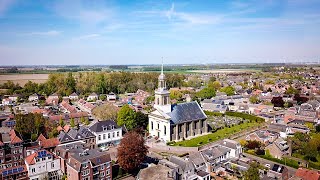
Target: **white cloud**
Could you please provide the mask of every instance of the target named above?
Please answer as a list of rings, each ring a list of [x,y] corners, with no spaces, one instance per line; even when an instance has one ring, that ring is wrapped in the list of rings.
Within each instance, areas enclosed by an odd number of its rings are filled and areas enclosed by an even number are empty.
[[[59,35],[63,32],[61,31],[51,30],[49,31],[37,32],[33,32],[26,34],[29,35],[33,35],[48,36],[54,36]]]
[[[14,6],[15,0],[0,0],[0,15],[2,15],[8,11],[10,7],[12,7],[13,4]]]
[[[86,35],[85,35],[73,38],[73,40],[84,40],[93,39],[97,38],[101,36],[100,34],[88,34]]]
[[[70,0],[61,0],[63,1],[59,1],[53,5],[53,9],[57,15],[67,19],[79,21],[80,23],[89,24],[98,24],[106,21],[112,17],[113,16],[113,12],[111,8],[111,7],[106,6],[104,2],[102,1],[92,1]]]

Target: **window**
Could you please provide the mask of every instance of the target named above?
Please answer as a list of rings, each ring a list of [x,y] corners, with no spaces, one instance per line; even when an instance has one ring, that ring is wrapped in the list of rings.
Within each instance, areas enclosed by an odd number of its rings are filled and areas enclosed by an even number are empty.
[[[101,135],[99,135],[98,138],[98,140],[101,140]]]
[[[109,169],[110,164],[108,161],[106,164],[107,169],[108,167]]]
[[[14,166],[17,166],[19,164],[15,163],[14,162]]]
[[[106,173],[108,176],[110,172],[109,171],[108,169],[106,172]]]
[[[101,165],[100,170],[104,170],[104,165]]]
[[[35,173],[35,168],[32,168],[32,173]]]
[[[42,161],[45,161],[46,160],[45,156],[43,159],[42,157]]]
[[[54,162],[51,163],[51,168],[54,168]]]
[[[119,137],[119,130],[117,133],[117,137]]]
[[[110,138],[110,133],[108,133],[108,138]]]
[[[160,124],[158,122],[158,129],[160,129]]]
[[[151,128],[153,131],[153,121],[151,121]]]
[[[106,134],[103,134],[103,139],[106,139]]]
[[[112,137],[114,138],[115,137],[115,133],[114,131]]]
[[[104,177],[105,176],[105,172],[102,172],[101,175],[101,177]]]
[[[164,135],[166,135],[166,126],[164,124]]]
[[[89,174],[89,169],[87,169],[82,172],[82,176],[85,176]]]

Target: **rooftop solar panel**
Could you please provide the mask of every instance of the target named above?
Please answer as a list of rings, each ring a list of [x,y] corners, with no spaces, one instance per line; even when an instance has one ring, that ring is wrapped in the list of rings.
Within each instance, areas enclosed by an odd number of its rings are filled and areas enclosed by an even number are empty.
[[[8,170],[8,174],[12,174],[12,170]]]

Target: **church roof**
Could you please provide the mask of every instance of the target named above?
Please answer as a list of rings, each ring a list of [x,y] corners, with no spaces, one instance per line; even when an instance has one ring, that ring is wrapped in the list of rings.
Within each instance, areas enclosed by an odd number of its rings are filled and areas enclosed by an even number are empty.
[[[171,121],[174,123],[172,124],[178,124],[186,122],[189,122],[197,120],[206,119],[207,117],[200,107],[198,103],[194,101],[194,102],[183,103],[175,105],[170,113],[167,114],[171,117]]]

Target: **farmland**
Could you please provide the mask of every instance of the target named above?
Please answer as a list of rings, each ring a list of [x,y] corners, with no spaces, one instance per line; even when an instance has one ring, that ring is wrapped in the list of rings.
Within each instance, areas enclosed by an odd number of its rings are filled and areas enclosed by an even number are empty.
[[[36,83],[44,83],[48,78],[49,74],[3,74],[5,75],[0,75],[0,84],[2,84],[10,80],[11,81],[16,84],[17,82],[20,86],[24,86],[29,80]]]

